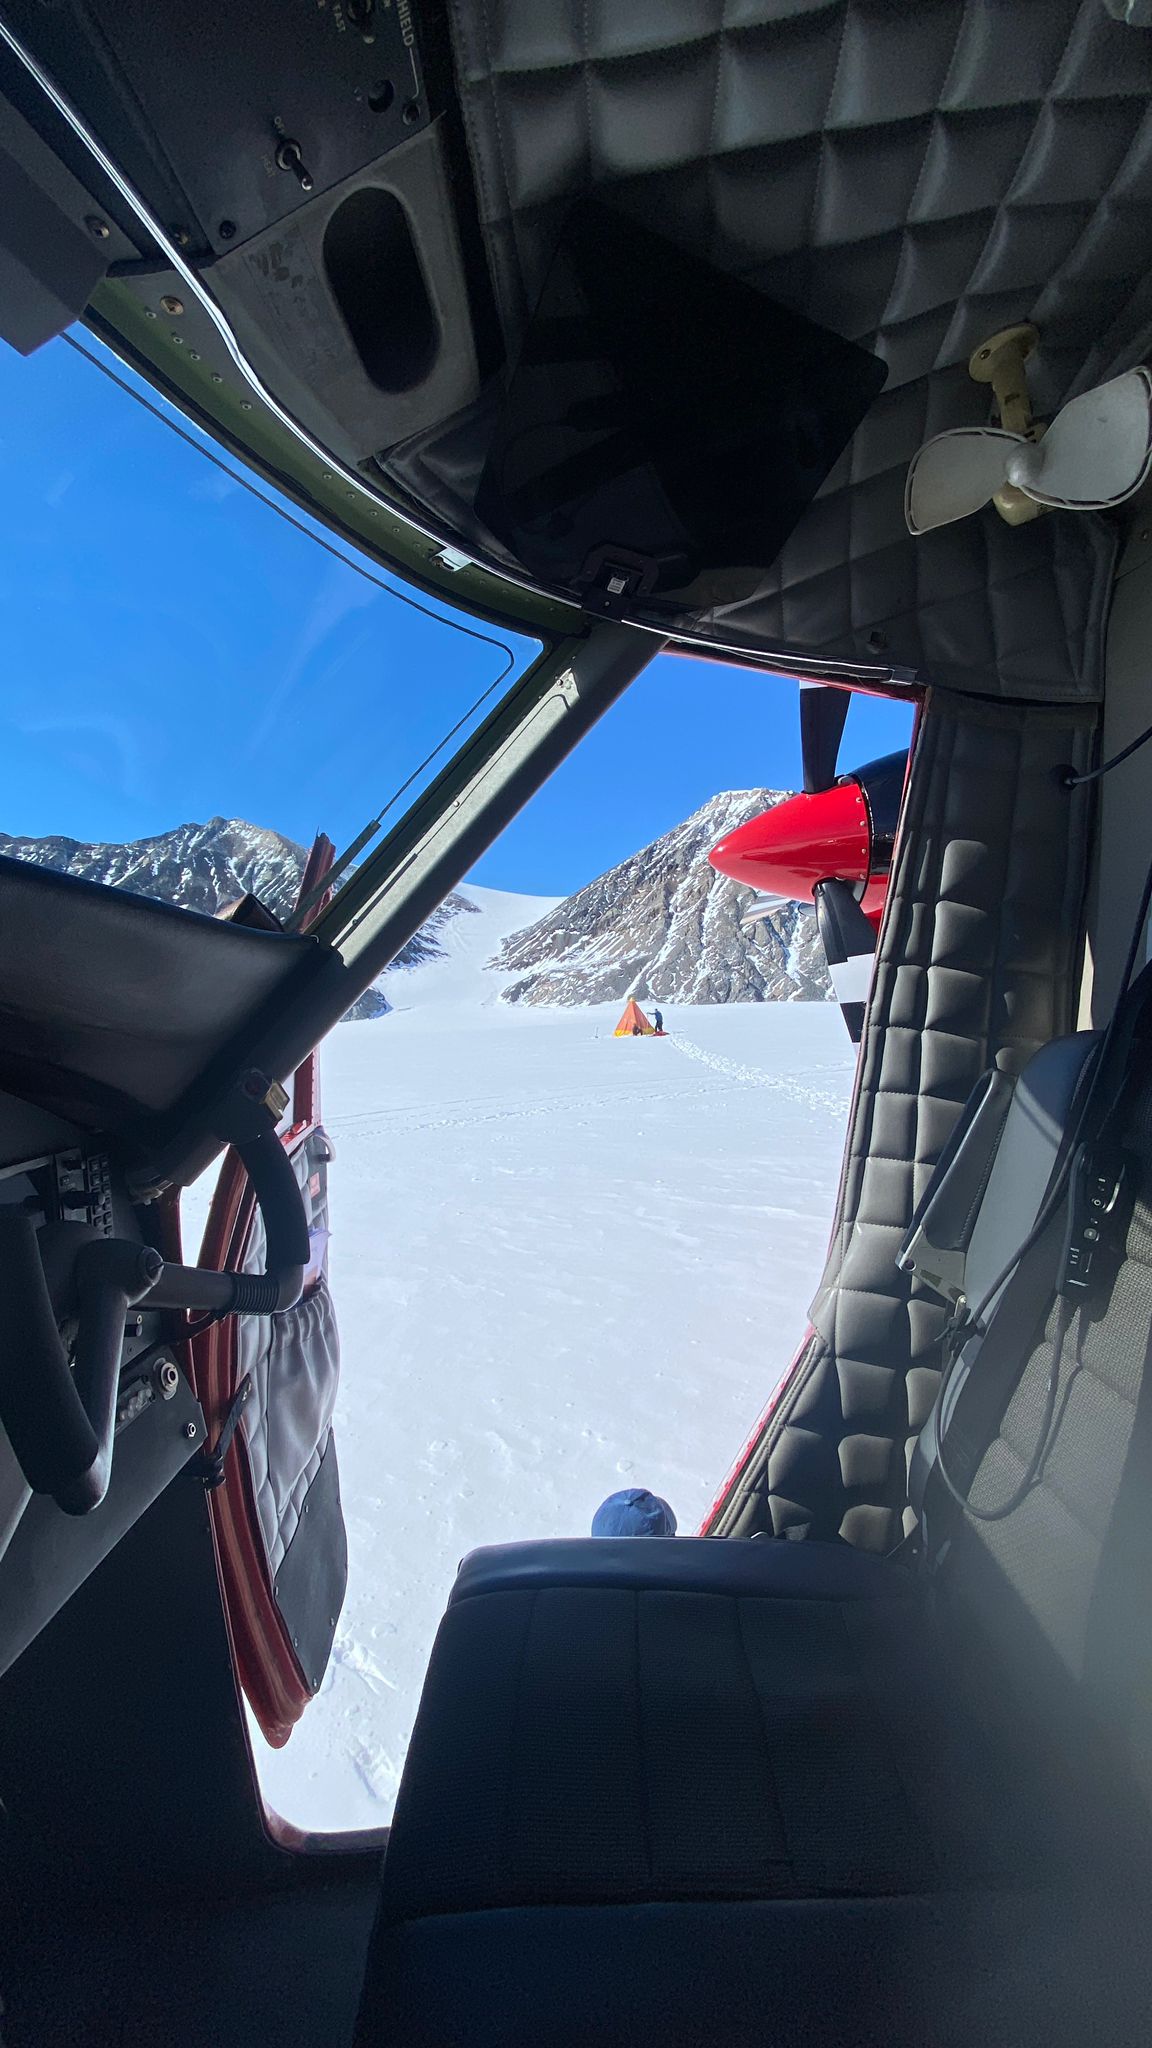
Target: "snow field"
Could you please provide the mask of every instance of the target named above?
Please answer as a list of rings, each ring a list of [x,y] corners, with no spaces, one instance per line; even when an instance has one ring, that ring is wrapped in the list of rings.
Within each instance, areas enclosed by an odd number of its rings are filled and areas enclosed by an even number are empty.
[[[499,1005],[500,978],[485,968],[502,936],[544,913],[547,902],[468,888],[479,913],[457,918],[441,935],[448,957],[389,977],[393,1016],[339,1027],[323,1049],[324,1121],[333,1139],[331,1279],[341,1325],[343,1372],[335,1423],[350,1550],[350,1581],[331,1666],[318,1697],[281,1753],[255,1746],[266,1801],[295,1825],[321,1831],[383,1826],[389,1820],[430,1646],[459,1558],[477,1544],[586,1532],[598,1501],[623,1484],[646,1484],[672,1501],[684,1533],[696,1528],[798,1345],[827,1245],[854,1064],[838,1008],[825,1004],[664,1008],[668,1040],[612,1038],[619,1006],[549,1011]]]

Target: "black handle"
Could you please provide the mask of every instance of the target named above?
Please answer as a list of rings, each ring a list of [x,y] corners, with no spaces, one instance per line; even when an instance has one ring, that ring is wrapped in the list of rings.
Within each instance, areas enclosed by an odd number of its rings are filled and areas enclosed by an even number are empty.
[[[299,1301],[310,1256],[308,1221],[303,1198],[291,1161],[274,1131],[269,1130],[236,1145],[236,1150],[248,1174],[265,1227],[267,1264],[265,1274],[246,1274],[165,1264],[149,1298],[152,1306],[200,1309],[223,1313],[274,1314],[293,1308]]]
[[[167,1265],[154,1248],[115,1238],[98,1239],[77,1225],[79,1249],[66,1244],[78,1319],[73,1368],[61,1340],[35,1224],[25,1211],[0,1206],[0,1419],[32,1491],[50,1494],[68,1514],[87,1514],[104,1500],[110,1477],[126,1311],[146,1296],[150,1306],[203,1309],[220,1313],[272,1314],[289,1310],[299,1301],[309,1257],[308,1219],[293,1167],[273,1129],[240,1141],[236,1147],[249,1175],[265,1226],[268,1270],[260,1275]]]
[[[86,1514],[104,1498],[110,1476],[118,1382],[127,1307],[147,1293],[163,1264],[159,1254],[147,1247],[111,1239],[85,1243],[76,1257],[76,1287],[80,1316],[73,1372],[58,1330],[32,1218],[20,1210],[0,1209],[0,1281],[4,1296],[0,1311],[0,1417],[31,1489],[51,1495],[67,1513]]]

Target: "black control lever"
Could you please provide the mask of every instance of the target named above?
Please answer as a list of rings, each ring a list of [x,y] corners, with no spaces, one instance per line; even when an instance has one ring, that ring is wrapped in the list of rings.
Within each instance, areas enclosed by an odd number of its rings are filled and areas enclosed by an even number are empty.
[[[87,1514],[105,1498],[111,1470],[117,1396],[127,1310],[145,1299],[150,1307],[204,1309],[218,1313],[272,1314],[292,1308],[299,1300],[309,1256],[308,1220],[294,1170],[273,1128],[238,1141],[236,1148],[248,1172],[265,1226],[268,1270],[260,1275],[169,1265],[154,1248],[127,1240],[98,1237],[88,1225],[56,1225],[41,1235],[25,1211],[0,1207],[0,1419],[32,1491],[50,1494],[68,1514]],[[57,1325],[57,1303],[66,1292],[78,1320],[72,1366]],[[45,1270],[46,1254],[53,1269],[54,1288]]]
[[[117,1391],[127,1309],[148,1294],[164,1265],[159,1253],[149,1247],[113,1239],[91,1239],[82,1225],[83,1240],[75,1258],[74,1279],[79,1315],[73,1372],[58,1327],[32,1218],[21,1210],[0,1210],[0,1265],[6,1298],[0,1310],[0,1416],[27,1482],[34,1491],[51,1494],[68,1514],[86,1514],[105,1497],[111,1468]]]
[[[222,1313],[274,1314],[291,1309],[299,1300],[310,1255],[308,1224],[301,1193],[292,1164],[273,1130],[235,1144],[254,1191],[265,1228],[267,1263],[265,1274],[248,1274],[164,1264],[148,1298],[151,1306],[206,1310]]]

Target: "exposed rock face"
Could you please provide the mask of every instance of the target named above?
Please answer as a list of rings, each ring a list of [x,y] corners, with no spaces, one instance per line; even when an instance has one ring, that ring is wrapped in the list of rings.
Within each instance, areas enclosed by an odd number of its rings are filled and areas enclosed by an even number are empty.
[[[829,979],[812,909],[787,903],[749,932],[739,924],[740,912],[754,893],[717,873],[707,861],[708,851],[729,831],[788,796],[789,791],[751,790],[719,794],[679,826],[568,898],[544,918],[506,940],[493,966],[521,976],[503,992],[503,1001],[572,1006],[622,999],[634,991],[655,1001],[687,1003],[824,1000],[830,995]]]
[[[159,835],[127,843],[85,843],[61,836],[19,839],[0,832],[0,854],[210,914],[249,892],[280,918],[288,917],[295,902],[306,859],[306,849],[279,833],[241,820],[216,817],[203,824],[185,824]],[[475,906],[451,894],[401,951],[394,965],[411,966],[442,954],[435,933],[450,918]],[[392,1007],[379,983],[362,996],[347,1014],[354,1019],[382,1016]]]

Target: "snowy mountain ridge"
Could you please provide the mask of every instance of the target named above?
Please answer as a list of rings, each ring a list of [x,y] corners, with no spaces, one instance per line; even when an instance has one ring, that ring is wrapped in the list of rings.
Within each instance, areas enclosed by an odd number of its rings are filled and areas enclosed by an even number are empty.
[[[719,793],[669,832],[579,890],[533,924],[509,937],[491,965],[519,976],[502,991],[505,1003],[574,1006],[638,996],[661,1002],[694,1004],[827,1000],[831,987],[813,910],[798,904],[783,904],[749,932],[739,918],[754,892],[717,873],[706,860],[709,849],[731,830],[789,797],[789,791],[757,789]]]
[[[831,988],[812,910],[785,903],[750,931],[739,920],[752,892],[715,872],[706,856],[719,839],[753,816],[787,798],[788,791],[757,789],[719,793],[679,825],[562,901],[465,887],[449,895],[349,1014],[359,1019],[381,1016],[397,1004],[428,1006],[470,991],[469,1000],[539,1007],[592,1005],[637,995],[653,1002],[700,1004],[825,1000]],[[0,853],[209,914],[249,892],[282,919],[293,909],[306,859],[306,849],[283,834],[242,820],[217,817],[130,842],[83,842],[67,837],[22,838],[0,833]],[[421,974],[408,982],[403,971],[420,968]]]
[[[249,892],[280,918],[288,918],[295,903],[307,856],[305,848],[278,832],[242,820],[214,817],[203,824],[187,823],[160,834],[126,843],[83,842],[67,837],[22,838],[0,833],[0,854],[211,915]],[[467,899],[452,893],[400,952],[392,967],[412,967],[441,956],[438,931],[458,914],[475,909]],[[360,997],[348,1015],[356,1020],[384,1015],[392,1006],[379,984]]]

